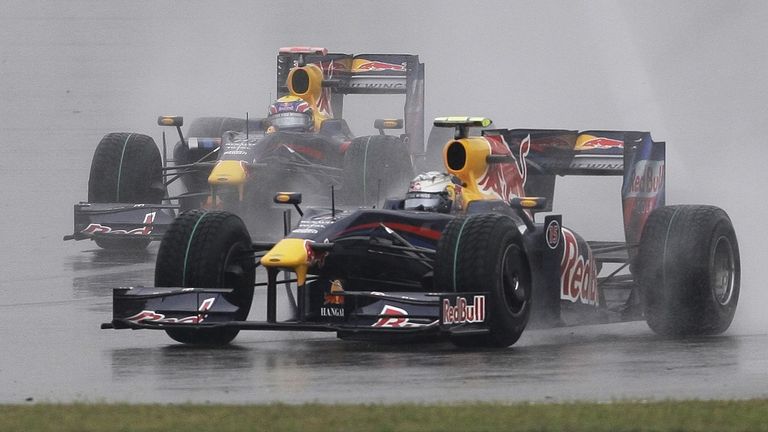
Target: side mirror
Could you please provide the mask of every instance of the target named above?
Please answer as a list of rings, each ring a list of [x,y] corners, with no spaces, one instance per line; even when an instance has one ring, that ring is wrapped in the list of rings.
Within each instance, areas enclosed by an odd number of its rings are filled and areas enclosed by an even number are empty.
[[[179,127],[183,125],[183,116],[159,116],[157,122],[158,126],[166,126]]]
[[[293,204],[299,214],[299,215],[303,217],[303,212],[299,206],[302,201],[302,194],[295,192],[279,192],[274,196],[273,201],[278,204]]]
[[[379,130],[380,135],[384,135],[384,129],[403,129],[403,119],[376,119],[374,122],[374,128]]]
[[[532,217],[524,211],[528,210],[531,211],[544,209],[547,205],[547,197],[516,197],[511,199],[509,204],[511,208],[515,209],[529,230],[533,231],[535,227]]]
[[[274,198],[274,202],[280,204],[291,204],[296,205],[302,203],[302,194],[295,192],[278,192]]]

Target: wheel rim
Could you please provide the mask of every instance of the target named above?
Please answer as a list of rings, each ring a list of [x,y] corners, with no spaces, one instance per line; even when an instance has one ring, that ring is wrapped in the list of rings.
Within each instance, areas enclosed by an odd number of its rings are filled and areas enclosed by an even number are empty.
[[[510,313],[517,315],[523,312],[527,306],[527,295],[526,288],[520,278],[519,266],[517,262],[516,247],[510,244],[505,250],[502,259],[501,279],[502,289],[505,304]]]
[[[714,297],[719,304],[724,306],[730,303],[733,294],[735,282],[735,259],[732,245],[729,239],[724,236],[720,236],[717,240],[710,259],[712,271],[711,280],[711,284]]]
[[[241,243],[237,243],[231,246],[225,258],[221,276],[222,280],[222,286],[229,288],[237,288],[243,283],[242,279],[246,272],[243,265],[243,254],[247,252],[248,248]]]

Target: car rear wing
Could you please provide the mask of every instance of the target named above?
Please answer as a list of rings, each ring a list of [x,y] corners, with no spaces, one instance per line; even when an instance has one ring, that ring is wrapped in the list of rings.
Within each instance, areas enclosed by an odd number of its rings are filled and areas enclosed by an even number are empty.
[[[403,115],[405,134],[409,137],[412,153],[423,153],[424,133],[424,64],[419,61],[418,55],[406,54],[360,54],[326,53],[321,49],[297,49],[285,48],[280,50],[277,59],[277,93],[278,97],[290,94],[286,83],[291,69],[302,64],[314,64],[323,71],[323,94],[320,101],[322,109],[334,118],[339,119],[343,118],[343,104],[344,96],[350,94],[400,94],[405,95],[404,111]]]
[[[621,192],[626,239],[629,244],[637,243],[650,211],[665,204],[665,143],[653,141],[649,132],[592,130],[584,131],[544,129],[496,129],[483,131],[483,135],[501,135],[514,154],[518,156],[521,143],[528,140],[530,145],[525,162],[528,168],[525,183],[525,195],[547,197],[549,207],[543,211],[551,211],[554,196],[555,176],[583,175],[590,176],[623,176]]]

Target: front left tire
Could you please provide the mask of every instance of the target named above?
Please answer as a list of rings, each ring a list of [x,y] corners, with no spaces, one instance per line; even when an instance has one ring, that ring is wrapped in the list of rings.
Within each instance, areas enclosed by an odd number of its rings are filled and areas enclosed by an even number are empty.
[[[507,347],[513,345],[523,333],[530,317],[532,288],[531,273],[516,222],[506,215],[489,213],[456,218],[446,226],[438,243],[434,274],[434,289],[438,292],[488,293],[487,306],[489,311],[488,320],[489,333],[481,335],[457,335],[449,337],[455,345],[462,347]]]
[[[233,292],[227,296],[227,301],[239,307],[234,320],[241,321],[247,319],[253,297],[255,278],[255,265],[253,260],[250,235],[242,220],[234,214],[222,211],[206,211],[195,209],[181,214],[172,224],[164,236],[158,252],[155,273],[155,287],[231,288]],[[201,345],[226,345],[236,337],[240,330],[226,327],[213,328],[167,329],[167,334],[173,339],[184,344]]]

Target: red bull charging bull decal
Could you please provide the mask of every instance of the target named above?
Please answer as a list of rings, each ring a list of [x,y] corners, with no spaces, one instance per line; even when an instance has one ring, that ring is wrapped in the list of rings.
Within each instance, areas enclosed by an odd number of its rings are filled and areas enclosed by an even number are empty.
[[[347,62],[346,60],[333,60],[329,61],[319,61],[315,63],[323,72],[324,79],[329,80],[334,79],[337,75],[342,74],[348,71]],[[324,87],[320,96],[317,101],[317,108],[320,113],[328,117],[334,117],[334,114],[331,101],[331,89],[327,87]]]
[[[525,197],[525,185],[527,177],[527,171],[526,158],[530,149],[530,134],[520,143],[518,155],[513,155],[508,144],[502,135],[490,135],[485,137],[489,144],[492,155],[497,155],[510,156],[515,159],[513,163],[497,163],[489,164],[485,174],[478,181],[478,187],[483,191],[492,193],[502,200],[509,202],[513,197]]]
[[[197,324],[202,323],[208,315],[204,313],[209,311],[215,301],[215,297],[204,299],[198,309],[199,314],[181,318],[168,318],[163,314],[152,311],[144,310],[139,313],[125,319],[136,323],[140,323],[143,321],[148,321],[162,323],[174,323]]]
[[[152,233],[152,225],[156,216],[156,212],[146,213],[143,223],[146,225],[142,228],[138,228],[130,230],[125,230],[113,229],[110,227],[96,223],[92,223],[80,232],[87,234],[119,234],[142,235],[148,235]]]
[[[385,71],[406,72],[406,63],[396,64],[379,61],[360,59],[356,59],[353,66],[353,72],[381,72]]]

